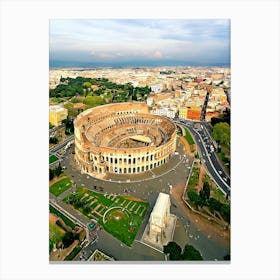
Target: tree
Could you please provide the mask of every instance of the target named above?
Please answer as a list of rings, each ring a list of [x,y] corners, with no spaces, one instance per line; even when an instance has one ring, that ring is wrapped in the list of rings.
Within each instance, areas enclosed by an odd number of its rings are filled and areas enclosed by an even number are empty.
[[[200,252],[191,245],[186,244],[184,249],[183,254],[181,248],[176,242],[169,242],[168,244],[164,246],[164,250],[162,251],[166,254],[170,254],[169,255],[170,260],[203,260],[202,256],[201,256]]]
[[[212,126],[215,126],[217,123],[224,122],[228,123],[230,126],[230,110],[231,109],[227,108],[226,109],[221,117],[217,118],[213,117],[212,119],[211,117],[211,122]]]
[[[68,230],[63,237],[62,239],[62,243],[63,243],[65,248],[69,247],[74,241],[74,236],[72,232],[68,232]]]
[[[57,144],[58,143],[58,139],[55,137],[50,137],[49,139],[49,143],[52,144]]]
[[[54,177],[55,176],[53,170],[49,169],[49,180],[52,180]]]
[[[73,134],[74,132],[74,127],[73,120],[72,118],[68,116],[66,119],[62,120],[62,123],[66,124],[65,125],[65,134],[68,135]]]
[[[91,88],[92,84],[89,82],[84,82],[83,85],[83,87],[87,89]]]
[[[183,260],[203,260],[203,259],[199,251],[192,246],[193,245],[186,244],[186,245],[183,252],[182,257]]]
[[[55,176],[59,176],[62,172],[62,168],[60,164],[60,162],[58,166],[58,167],[53,170],[53,172]]]
[[[87,204],[84,204],[86,205],[82,205],[84,206],[82,207],[85,213],[86,214],[87,214],[91,211],[91,207]]]
[[[169,254],[170,261],[171,260],[182,260],[182,256],[181,254],[182,250],[180,246],[175,242],[170,242],[166,245],[162,247],[164,247],[163,250],[164,254]]]
[[[220,211],[222,206],[223,206],[223,204],[214,198],[211,197],[208,201],[209,208],[213,211],[213,210],[218,211]]]
[[[230,144],[230,127],[228,123],[220,122],[222,123],[219,123],[214,126],[212,135],[213,137],[218,143],[228,145]]]
[[[205,201],[209,199],[210,195],[210,186],[208,182],[204,182],[203,187],[200,191],[199,195],[202,200]]]
[[[200,196],[194,191],[188,191],[187,194],[190,200],[197,206],[202,206],[204,204]]]
[[[226,204],[223,204],[220,210],[220,212],[222,216],[226,221],[230,223],[230,206]]]

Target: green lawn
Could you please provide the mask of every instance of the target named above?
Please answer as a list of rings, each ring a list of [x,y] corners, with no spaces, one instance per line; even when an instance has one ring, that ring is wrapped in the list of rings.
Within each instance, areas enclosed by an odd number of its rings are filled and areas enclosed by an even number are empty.
[[[177,135],[182,136],[182,133],[180,129],[177,129]]]
[[[79,187],[75,194],[71,194],[63,199],[63,201],[70,204],[86,216],[91,219],[93,218],[97,220],[99,224],[103,226],[105,230],[124,243],[129,246],[131,246],[134,240],[140,226],[144,218],[149,205],[147,202],[138,201],[134,201],[126,197],[120,196],[119,195],[114,198],[109,198],[104,195],[89,190],[83,187]],[[113,207],[119,207],[119,208],[108,211],[103,222],[103,216],[106,211]]]
[[[195,166],[194,166],[192,170],[192,172],[189,179],[188,186],[187,185],[189,191],[190,190],[192,189],[190,188],[196,187],[198,185],[199,179],[199,168]]]
[[[58,160],[58,159],[55,155],[51,155],[49,158],[49,164],[50,164]]]
[[[65,261],[69,261],[74,259],[76,256],[81,250],[82,249],[81,246],[77,245],[73,250],[65,259]]]
[[[50,213],[52,213],[56,215],[56,216],[61,218],[65,223],[65,224],[69,226],[73,229],[75,228],[76,224],[74,223],[60,212],[54,208],[54,207],[50,205],[49,208]]]
[[[191,146],[192,145],[195,143],[189,131],[185,128],[184,127],[185,133],[185,138]]]
[[[54,246],[54,242],[50,239],[49,240],[49,254],[51,252]]]
[[[71,188],[72,184],[71,180],[68,178],[64,178],[54,183],[50,188],[50,192],[56,196],[58,196],[65,191],[70,188]]]
[[[50,240],[54,243],[56,244],[60,242],[64,236],[65,235],[65,231],[60,227],[56,224],[54,224],[50,222],[49,223],[49,228]]]
[[[225,204],[229,205],[230,203],[230,201],[226,199],[226,197],[221,190],[216,187],[211,187],[211,197],[215,198],[216,199],[222,203]]]
[[[228,171],[229,173],[230,171],[230,158],[229,158],[225,155],[223,151],[219,151],[221,152],[218,152],[218,155],[219,157],[222,161],[224,165]]]
[[[220,189],[216,189],[216,193],[215,191],[216,196],[220,198],[221,199],[225,198],[224,197],[224,194],[223,193]]]
[[[192,169],[188,183],[185,194],[185,198],[187,199],[191,206],[195,208],[195,204],[189,199],[187,193],[190,191],[197,192],[197,186],[199,182],[199,174],[200,170],[198,164],[199,163],[195,163]]]

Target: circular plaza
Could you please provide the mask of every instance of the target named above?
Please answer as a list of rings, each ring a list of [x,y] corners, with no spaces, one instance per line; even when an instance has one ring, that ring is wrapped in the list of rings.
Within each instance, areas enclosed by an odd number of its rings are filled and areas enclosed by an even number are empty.
[[[133,102],[128,103],[118,103],[105,105],[89,109],[78,115],[74,123],[75,133],[75,159],[81,172],[94,177],[102,178],[106,175],[111,174],[122,174],[120,175],[140,174],[154,169],[168,162],[172,155],[176,149],[176,125],[165,117],[149,114],[148,107],[145,103]]]

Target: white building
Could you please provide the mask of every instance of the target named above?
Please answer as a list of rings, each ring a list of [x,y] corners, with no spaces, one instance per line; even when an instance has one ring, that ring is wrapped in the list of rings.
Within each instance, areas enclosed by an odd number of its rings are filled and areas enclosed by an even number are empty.
[[[151,110],[150,113],[156,115],[169,117],[167,118],[174,118],[176,113],[174,110],[167,108],[161,108],[159,109]]]
[[[151,91],[154,92],[161,92],[162,88],[163,87],[159,84],[154,84],[156,85],[150,85]]]
[[[147,104],[148,106],[152,106],[154,101],[153,97],[148,97],[147,100]]]

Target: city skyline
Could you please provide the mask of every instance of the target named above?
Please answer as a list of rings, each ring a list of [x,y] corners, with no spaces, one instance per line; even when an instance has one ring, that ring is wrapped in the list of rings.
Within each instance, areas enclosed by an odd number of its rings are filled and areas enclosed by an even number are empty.
[[[62,19],[50,20],[50,67],[108,67],[147,66],[174,66],[185,65],[198,66],[205,65],[230,66],[230,20],[224,19],[210,19],[206,20],[194,19],[170,19],[166,20],[158,19],[109,19],[111,20],[99,19],[90,20],[82,19],[67,20]]]

